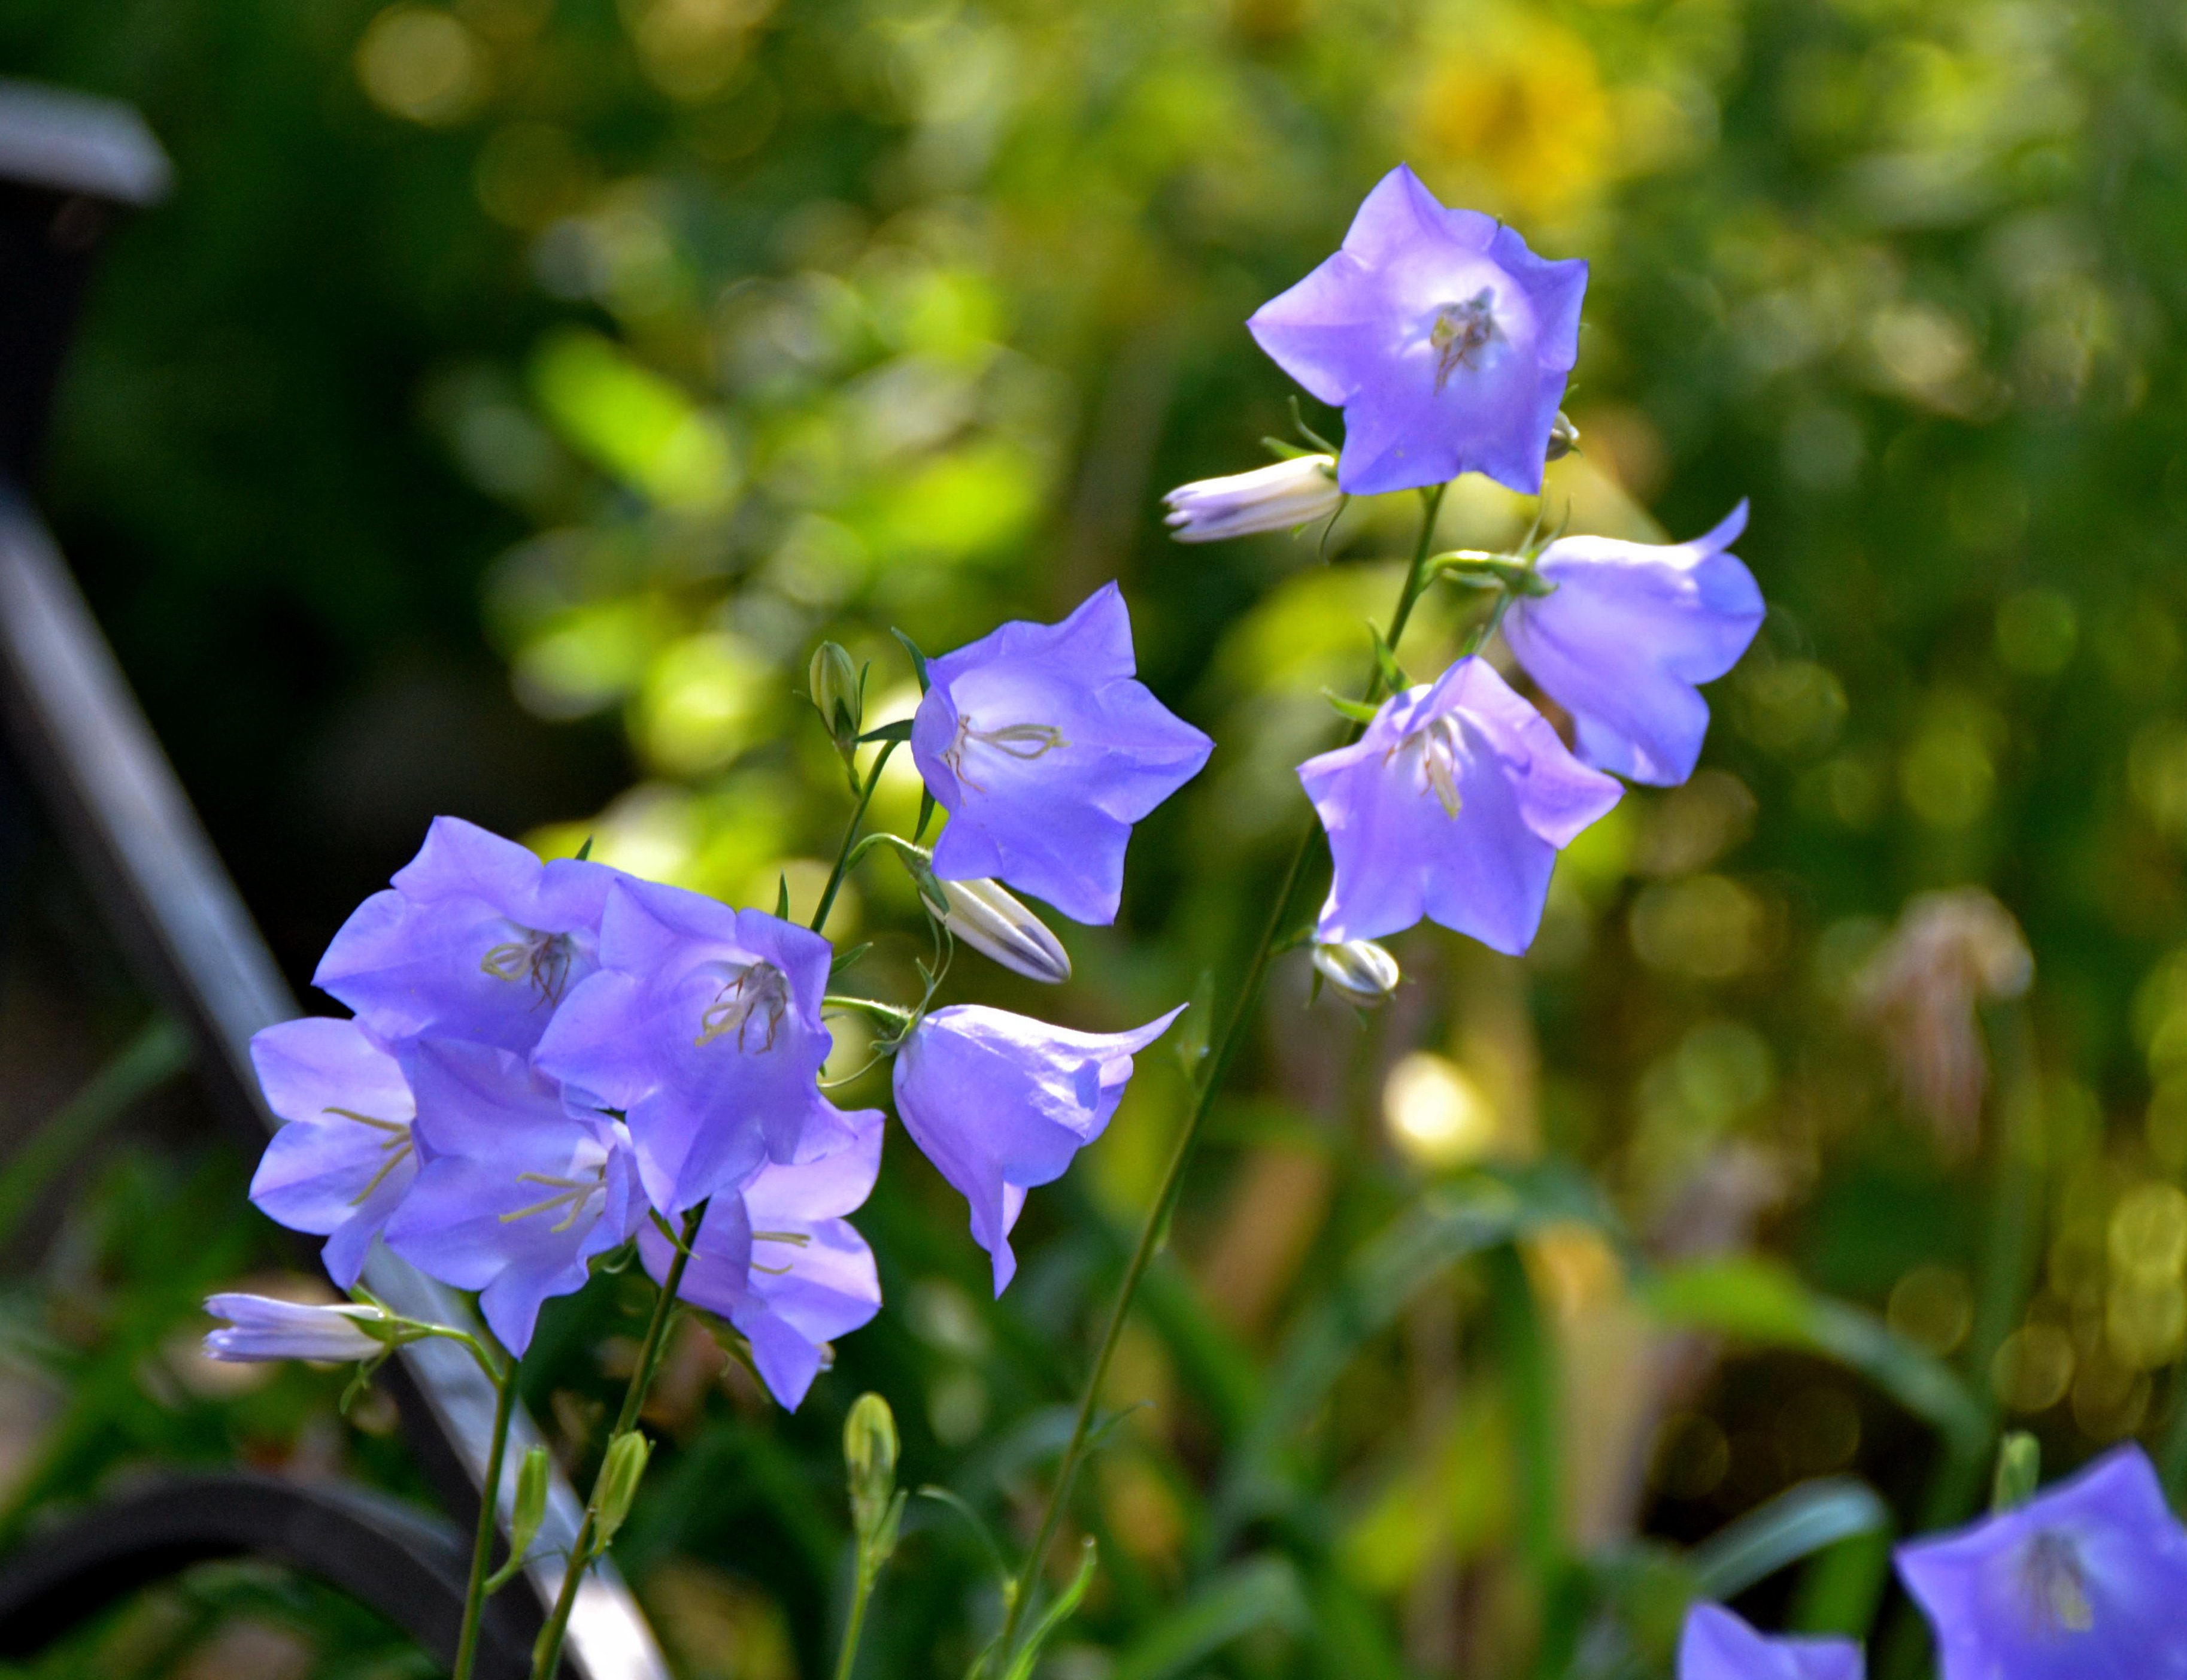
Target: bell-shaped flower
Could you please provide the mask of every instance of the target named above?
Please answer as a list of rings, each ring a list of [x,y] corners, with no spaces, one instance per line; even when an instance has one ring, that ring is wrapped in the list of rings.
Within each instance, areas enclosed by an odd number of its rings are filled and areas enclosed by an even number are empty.
[[[1363,202],[1339,251],[1256,313],[1246,323],[1262,348],[1317,399],[1344,407],[1346,429],[1337,481],[1346,494],[1371,494],[1435,485],[1476,470],[1521,493],[1538,493],[1558,410],[1577,354],[1578,323],[1588,272],[1583,261],[1547,261],[1533,254],[1516,231],[1482,213],[1445,207],[1401,164]]]
[[[1745,652],[1763,621],[1765,604],[1745,564],[1727,550],[1746,525],[1746,504],[1742,502],[1718,527],[1689,544],[1653,545],[1596,537],[1560,537],[1541,553],[1537,571],[1555,590],[1513,600],[1502,626],[1511,651],[1542,690],[1572,716],[1578,755],[1584,761],[1637,782],[1662,786],[1684,783],[1695,768],[1710,713],[1695,685],[1724,676]]]
[[[211,1359],[234,1363],[299,1359],[335,1363],[372,1359],[391,1347],[394,1322],[379,1307],[356,1304],[306,1304],[241,1292],[215,1294],[204,1302],[208,1315],[226,1322],[205,1337],[205,1352]]]
[[[671,1216],[747,1178],[765,1161],[805,1161],[841,1147],[850,1136],[847,1122],[819,1093],[817,1077],[833,1043],[820,1016],[833,952],[825,938],[756,909],[738,910],[689,891],[623,878],[611,887],[601,924],[599,970],[570,992],[536,1052],[536,1065],[595,1102],[624,1112],[649,1197]]]
[[[1060,625],[1007,622],[986,638],[930,662],[928,688],[914,720],[910,745],[926,787],[951,816],[932,856],[935,874],[946,879],[995,879],[1043,898],[1077,921],[1104,924],[1116,919],[1130,829],[1199,771],[1213,747],[1208,737],[1170,713],[1138,680],[1127,610],[1114,583],[1103,587]]]
[[[1169,511],[1166,520],[1175,540],[1185,542],[1214,542],[1262,532],[1292,530],[1335,513],[1344,496],[1336,485],[1335,461],[1327,454],[1304,454],[1241,474],[1190,482],[1170,491],[1163,499]]]
[[[1114,1035],[1076,1031],[984,1006],[953,1006],[924,1016],[896,1057],[893,1084],[899,1116],[915,1143],[970,1205],[972,1234],[991,1256],[995,1290],[998,1296],[1015,1274],[1016,1261],[1008,1239],[1029,1190],[1063,1175],[1075,1155],[1104,1132],[1133,1073],[1133,1056],[1155,1041],[1181,1012],[1182,1005],[1139,1029]]]
[[[455,818],[436,818],[418,856],[392,877],[392,888],[368,898],[338,931],[314,975],[314,984],[346,1004],[391,1048],[421,1036],[466,1038],[523,1053],[536,1044],[561,997],[595,967],[595,936],[607,888],[618,872],[589,862],[565,858],[544,863],[526,848]]]
[[[1328,944],[1403,932],[1424,915],[1507,954],[1523,952],[1537,931],[1556,852],[1617,802],[1620,784],[1575,760],[1546,721],[1512,690],[1486,660],[1470,656],[1452,666],[1434,684],[1414,687],[1384,703],[1359,741],[1306,761],[1298,774],[1328,834],[1334,864],[1333,881],[1318,919],[1317,938]]]
[[[1946,1536],[1909,1542],[1897,1550],[1897,1572],[1931,1624],[1940,1657],[1940,1680],[2162,1680],[2187,1675],[2187,1533],[2170,1512],[2154,1469],[2140,1447],[2128,1444],[2021,1506]]]
[[[1689,1611],[1678,1649],[1677,1680],[1862,1680],[1864,1663],[1860,1647],[1850,1639],[1825,1638],[1766,1638],[1734,1614],[1714,1604],[1695,1603]]]
[[[413,1096],[400,1065],[353,1020],[306,1017],[263,1029],[251,1039],[251,1059],[267,1104],[285,1123],[269,1142],[251,1182],[250,1199],[267,1216],[291,1229],[327,1236],[323,1258],[329,1275],[344,1289],[354,1285],[370,1246],[412,1186],[418,1172]]]
[[[467,1041],[426,1039],[414,1044],[405,1058],[419,1102],[416,1127],[428,1158],[410,1194],[389,1222],[384,1237],[393,1250],[442,1283],[480,1293],[480,1308],[496,1336],[516,1354],[527,1348],[543,1301],[579,1289],[588,1278],[588,1260],[628,1240],[644,1216],[644,1204],[625,1129],[605,1114],[572,1111],[560,1090],[512,1052]]]
[[[844,1114],[850,1137],[835,1152],[804,1164],[765,1166],[742,1187],[714,1196],[696,1235],[680,1288],[681,1296],[728,1319],[747,1340],[755,1367],[778,1402],[794,1411],[824,1363],[826,1344],[867,1323],[880,1309],[880,1289],[874,1258],[865,1241],[844,1216],[864,1204],[879,1172],[885,1118],[879,1110]],[[656,1281],[664,1281],[674,1251],[660,1229],[649,1221],[638,1235],[644,1263]]]

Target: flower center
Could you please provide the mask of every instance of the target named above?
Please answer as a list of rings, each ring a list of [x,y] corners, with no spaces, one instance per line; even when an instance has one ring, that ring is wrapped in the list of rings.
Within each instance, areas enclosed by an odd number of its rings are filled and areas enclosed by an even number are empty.
[[[549,1228],[552,1233],[559,1233],[573,1228],[582,1216],[593,1195],[604,1194],[605,1160],[604,1157],[588,1175],[565,1177],[529,1172],[518,1173],[516,1182],[538,1184],[553,1189],[557,1193],[529,1205],[499,1216],[500,1222],[506,1223],[557,1210],[566,1210],[562,1217]]]
[[[522,937],[492,946],[482,958],[481,967],[483,972],[505,981],[529,980],[542,1003],[558,1003],[566,983],[573,957],[574,942],[571,936],[520,928]]]
[[[413,1154],[414,1146],[410,1126],[407,1121],[391,1121],[331,1105],[322,1111],[383,1133],[378,1145],[385,1158],[367,1183],[348,1205],[357,1207],[365,1202],[397,1166]]]
[[[941,756],[960,783],[977,791],[986,791],[964,769],[964,756],[972,743],[991,747],[1022,762],[1035,761],[1050,751],[1065,749],[1070,744],[1059,730],[1050,726],[1017,722],[987,730],[979,729],[971,713],[962,713],[951,744]]]
[[[1446,712],[1426,725],[1403,736],[1386,753],[1386,764],[1402,755],[1419,754],[1421,775],[1448,817],[1455,818],[1462,806],[1459,779],[1465,759],[1465,746],[1456,715]]]
[[[2030,1540],[2020,1565],[2020,1588],[2034,1632],[2045,1634],[2088,1632],[2093,1625],[2093,1609],[2088,1593],[2086,1577],[2076,1548],[2069,1537],[2050,1531],[2042,1531]]]
[[[788,981],[782,970],[762,960],[735,970],[721,986],[715,997],[703,1014],[697,1044],[702,1047],[734,1031],[739,1050],[747,1049],[746,1033],[756,1020],[762,1024],[762,1053],[772,1048],[790,1004]]]
[[[1485,287],[1468,301],[1444,304],[1436,310],[1428,336],[1430,345],[1438,352],[1435,390],[1440,393],[1454,369],[1472,365],[1476,355],[1495,340],[1498,331],[1493,312],[1493,292]]]

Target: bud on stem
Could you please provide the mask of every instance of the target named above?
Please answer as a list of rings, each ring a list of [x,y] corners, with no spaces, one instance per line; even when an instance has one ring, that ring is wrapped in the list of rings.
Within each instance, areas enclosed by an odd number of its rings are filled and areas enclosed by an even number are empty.
[[[947,907],[941,919],[953,936],[1017,974],[1043,983],[1059,984],[1069,979],[1072,971],[1069,956],[1054,936],[1025,904],[992,879],[940,881]]]
[[[1372,941],[1357,940],[1341,943],[1316,945],[1313,957],[1313,964],[1324,981],[1346,1001],[1361,1009],[1379,1008],[1392,996],[1403,976],[1398,964],[1385,948]]]
[[[862,727],[863,677],[843,647],[832,641],[824,641],[814,651],[808,667],[808,693],[840,754],[847,764],[853,759]]]
[[[605,1550],[627,1517],[649,1458],[650,1442],[642,1432],[634,1430],[618,1436],[610,1443],[593,1494],[594,1554]]]

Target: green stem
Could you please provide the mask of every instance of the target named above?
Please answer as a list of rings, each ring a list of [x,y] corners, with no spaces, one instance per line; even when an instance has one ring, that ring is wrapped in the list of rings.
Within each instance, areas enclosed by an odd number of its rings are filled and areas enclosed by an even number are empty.
[[[492,1549],[498,1530],[498,1503],[506,1448],[517,1392],[516,1363],[510,1359],[496,1376],[497,1405],[489,1445],[462,1626],[452,1680],[469,1680],[475,1664],[480,1629]]]
[[[863,1626],[874,1582],[874,1576],[864,1566],[864,1559],[861,1558],[855,1581],[854,1591],[836,1666],[835,1680],[851,1680],[862,1635]]]
[[[1098,1402],[1138,1286],[1162,1241],[1169,1211],[1200,1132],[1253,1014],[1320,828],[1310,820],[1301,834],[1220,1033],[1212,1041],[1206,1064],[1124,1271],[1091,1371],[1085,1384],[1037,1537],[1008,1597],[1004,1625],[995,1644],[998,1670],[1007,1673],[1017,1632],[1058,1529],[1086,1449]],[[1446,486],[1424,491],[1422,529],[1386,639],[1394,650],[1429,578],[1425,565]],[[1369,676],[1366,698],[1370,704],[1383,696],[1379,667]],[[1356,722],[1347,727],[1343,744],[1355,743],[1365,727]]]
[[[897,743],[892,739],[884,742],[863,787],[841,841],[829,880],[819,900],[810,926],[816,933],[823,930],[848,870],[857,833],[884,769]]]

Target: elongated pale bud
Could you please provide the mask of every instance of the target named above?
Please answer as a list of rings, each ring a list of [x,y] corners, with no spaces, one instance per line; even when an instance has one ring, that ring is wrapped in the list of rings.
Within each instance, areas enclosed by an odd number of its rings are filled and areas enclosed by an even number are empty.
[[[534,1446],[527,1451],[519,1468],[510,1525],[509,1544],[511,1562],[523,1559],[543,1521],[550,1481],[551,1460],[544,1446]]]
[[[402,1323],[376,1306],[351,1304],[306,1304],[241,1293],[222,1293],[206,1299],[205,1312],[227,1323],[206,1335],[204,1349],[210,1358],[233,1363],[299,1359],[334,1363],[372,1359],[387,1351],[401,1336]]]
[[[834,641],[824,641],[814,651],[808,667],[808,693],[838,750],[847,761],[854,753],[863,722],[863,682],[847,651]]]
[[[1403,976],[1397,962],[1384,947],[1369,940],[1356,940],[1341,943],[1316,945],[1313,956],[1313,964],[1325,983],[1348,1002],[1361,1009],[1379,1008],[1393,995]]]
[[[1568,415],[1560,409],[1556,413],[1548,442],[1546,460],[1554,462],[1577,450],[1581,434]]]
[[[1069,956],[1054,935],[1025,904],[992,879],[939,881],[948,907],[942,919],[952,935],[1012,971],[1043,983],[1059,984],[1070,979],[1072,970]]]
[[[854,1526],[863,1546],[871,1548],[884,1537],[896,1499],[895,1482],[899,1443],[892,1412],[880,1395],[870,1392],[860,1396],[851,1409],[844,1425],[844,1454]]]
[[[1260,532],[1293,529],[1334,514],[1343,498],[1335,479],[1336,461],[1327,454],[1309,454],[1283,461],[1244,474],[1192,482],[1172,490],[1165,497],[1172,537],[1186,542],[1212,542]]]
[[[626,1521],[649,1458],[651,1441],[640,1431],[632,1430],[616,1437],[609,1446],[593,1498],[596,1547],[604,1548]]]

